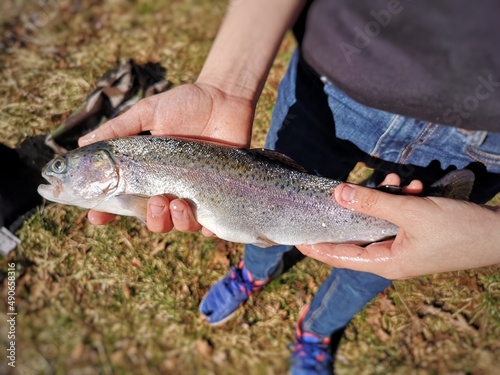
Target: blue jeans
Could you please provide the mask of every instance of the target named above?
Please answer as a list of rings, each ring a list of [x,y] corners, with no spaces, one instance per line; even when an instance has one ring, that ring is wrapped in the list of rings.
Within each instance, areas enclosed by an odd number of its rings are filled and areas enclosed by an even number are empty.
[[[500,190],[500,133],[490,133],[483,131],[470,131],[409,118],[368,107],[354,101],[326,80],[319,77],[301,60],[297,51],[291,60],[287,73],[281,82],[270,128],[266,142],[266,147],[286,154],[311,172],[335,179],[344,180],[357,162],[361,161],[376,170],[368,185],[376,185],[387,173],[394,172],[400,175],[403,184],[413,179],[420,179],[426,184],[432,183],[454,168],[467,168],[475,171],[476,183],[471,196],[471,202],[484,203]],[[371,299],[390,285],[391,281],[373,274],[343,269],[333,269],[312,300],[310,309],[303,322],[302,329],[325,337],[344,327]],[[276,246],[264,249],[249,244],[245,248],[245,266],[257,280],[266,279],[276,268],[283,256],[292,247]]]

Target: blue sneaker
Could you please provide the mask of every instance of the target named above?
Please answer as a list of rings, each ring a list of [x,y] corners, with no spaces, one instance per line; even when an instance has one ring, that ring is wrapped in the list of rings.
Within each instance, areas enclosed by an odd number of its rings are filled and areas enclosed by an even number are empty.
[[[216,283],[207,293],[201,302],[199,309],[200,313],[204,315],[205,319],[210,325],[215,326],[221,325],[231,319],[240,305],[247,301],[251,295],[258,291],[272,279],[282,273],[283,269],[283,262],[281,262],[272,276],[265,280],[254,280],[252,275],[246,268],[242,260],[237,266],[232,268],[230,272]]]
[[[301,326],[302,322],[310,308],[307,306],[301,313],[297,325],[295,336],[295,342],[289,346],[292,353],[291,358],[293,362],[290,371],[290,375],[332,375],[334,360],[331,354],[331,343],[330,337],[322,338],[313,333],[302,331]]]

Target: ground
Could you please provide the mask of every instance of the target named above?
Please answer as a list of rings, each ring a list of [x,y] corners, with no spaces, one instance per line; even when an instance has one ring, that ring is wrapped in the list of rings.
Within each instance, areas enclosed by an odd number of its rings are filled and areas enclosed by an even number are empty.
[[[170,233],[165,235],[151,234],[135,219],[121,218],[102,228],[89,225],[84,210],[46,203],[16,233],[22,242],[14,252],[0,260],[2,304],[2,321],[6,320],[7,271],[9,262],[16,264],[16,368],[0,367],[0,371],[16,374],[282,374],[287,372],[288,344],[293,338],[293,328],[300,309],[307,303],[329,271],[329,267],[309,259],[300,262],[239,310],[234,320],[218,329],[208,327],[198,315],[198,305],[205,292],[242,255],[242,246],[192,234]],[[153,1],[40,0],[36,2],[22,1],[4,1],[0,6],[0,142],[13,148],[28,136],[47,133],[54,129],[79,106],[101,76],[121,59],[161,62],[168,70],[168,79],[175,85],[193,81],[200,69],[225,9],[224,1],[185,0]],[[495,374],[500,366],[500,281],[499,266],[485,269],[439,274],[395,283],[355,317],[346,330],[337,355],[337,374]],[[294,45],[292,38],[286,37],[257,108],[253,145],[262,146],[278,84]],[[9,344],[6,327],[2,322],[0,340],[3,354]]]

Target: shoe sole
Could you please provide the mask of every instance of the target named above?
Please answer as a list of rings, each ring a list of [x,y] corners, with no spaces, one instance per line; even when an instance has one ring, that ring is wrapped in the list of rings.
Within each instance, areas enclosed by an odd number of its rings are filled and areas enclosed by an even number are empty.
[[[209,322],[211,321],[207,320],[207,316],[203,314],[201,314],[204,318],[206,323],[210,325],[212,327],[218,327],[223,325],[229,321],[230,320],[234,318],[238,309],[232,313],[221,320],[220,320],[216,322]]]
[[[239,309],[245,302],[243,302],[236,310],[224,318],[216,322],[211,322],[207,319],[208,317],[200,311],[201,316],[204,318],[205,322],[211,326],[212,327],[217,327],[222,325],[226,323],[230,320],[234,318],[236,314]],[[269,282],[280,276],[283,272],[284,268],[284,263],[282,259],[281,261],[277,268],[270,277],[270,278]],[[200,304],[200,310],[203,305],[205,298],[203,298]]]

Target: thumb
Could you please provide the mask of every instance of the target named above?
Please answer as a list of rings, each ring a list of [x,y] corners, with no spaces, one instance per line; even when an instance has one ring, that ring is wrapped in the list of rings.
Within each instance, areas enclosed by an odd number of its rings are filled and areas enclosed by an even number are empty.
[[[351,210],[386,220],[400,226],[407,222],[407,218],[411,216],[411,213],[416,211],[421,203],[421,198],[401,195],[396,195],[380,191],[375,189],[344,183],[335,188],[335,198],[340,205]]]
[[[140,101],[127,111],[115,118],[108,121],[95,130],[81,137],[78,141],[79,147],[100,141],[115,138],[136,135],[145,130],[149,130],[153,114],[156,108],[156,97],[152,101],[151,97]]]

